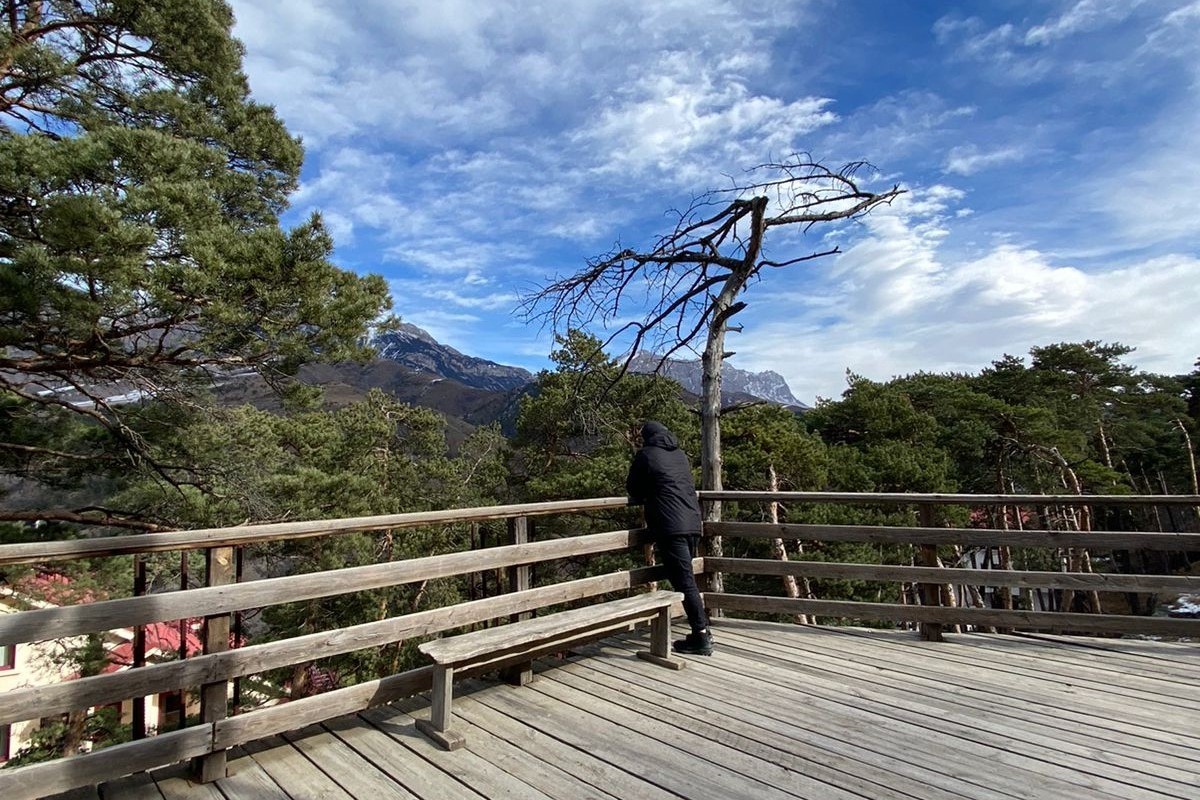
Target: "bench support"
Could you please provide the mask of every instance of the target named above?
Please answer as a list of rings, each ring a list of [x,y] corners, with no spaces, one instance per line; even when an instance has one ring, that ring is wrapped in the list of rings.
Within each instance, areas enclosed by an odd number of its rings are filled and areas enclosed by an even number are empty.
[[[506,670],[508,678],[519,685],[527,683],[532,674],[532,660],[568,647],[647,622],[652,625],[651,650],[636,655],[655,664],[673,669],[681,669],[685,662],[669,658],[671,606],[683,596],[677,593],[656,591],[537,618],[518,621],[505,625],[423,643],[418,649],[433,660],[430,717],[416,720],[417,728],[445,750],[454,750],[465,746],[465,737],[450,730],[452,713],[453,681],[456,671],[470,674],[489,667]]]
[[[674,670],[684,669],[685,661],[670,658],[670,607],[661,609],[651,622],[651,651],[637,651],[636,655],[641,659]]]
[[[524,686],[531,682],[533,678],[533,666],[532,661],[526,661],[503,669],[500,673],[500,678],[510,685],[517,686]]]
[[[450,751],[458,749],[465,745],[465,739],[460,735],[450,730],[454,668],[450,666],[438,666],[434,668],[431,696],[431,711],[429,720],[416,719],[416,727],[444,749]]]

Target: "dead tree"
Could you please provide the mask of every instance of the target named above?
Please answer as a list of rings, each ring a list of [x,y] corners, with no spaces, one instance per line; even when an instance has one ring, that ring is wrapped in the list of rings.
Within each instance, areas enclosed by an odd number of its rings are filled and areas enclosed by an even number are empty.
[[[673,212],[675,226],[647,249],[618,248],[590,260],[582,271],[556,279],[522,298],[522,309],[527,319],[539,319],[557,332],[598,327],[608,333],[596,358],[616,343],[623,346],[622,376],[635,354],[645,349],[659,356],[659,367],[680,350],[694,350],[703,338],[701,395],[702,489],[722,489],[720,434],[722,361],[733,354],[725,351],[725,339],[733,318],[747,306],[739,297],[767,269],[782,269],[839,253],[839,247],[815,248],[805,236],[787,244],[798,248],[798,255],[768,256],[767,247],[770,232],[785,228],[807,235],[815,226],[854,220],[903,193],[898,184],[883,192],[871,192],[862,186],[858,175],[871,167],[865,162],[852,162],[835,171],[802,153],[779,162],[763,164],[748,171],[746,180],[732,180],[729,187],[699,194],[685,210]],[[720,502],[709,502],[705,509],[705,521],[721,520]],[[707,541],[707,554],[719,557],[723,550],[718,536]],[[720,591],[719,575],[710,588]]]

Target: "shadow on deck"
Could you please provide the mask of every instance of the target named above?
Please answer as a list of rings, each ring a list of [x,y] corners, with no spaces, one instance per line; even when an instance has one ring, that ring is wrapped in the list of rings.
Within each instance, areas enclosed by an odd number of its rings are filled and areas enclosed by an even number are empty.
[[[721,620],[713,628],[718,650],[712,658],[689,658],[687,670],[669,673],[633,657],[646,636],[615,637],[579,650],[581,656],[543,665],[537,680],[523,688],[480,680],[456,690],[455,725],[468,738],[465,750],[442,752],[415,730],[414,719],[429,712],[421,697],[267,740],[231,754],[229,777],[210,785],[190,784],[178,769],[136,776],[100,786],[99,797],[123,800],[259,800],[313,798],[555,798],[683,798],[944,799],[1062,798],[1066,800],[1195,800],[1200,777],[1200,643],[973,634],[948,635],[945,644],[920,643],[914,633]],[[95,789],[62,797],[98,797]]]

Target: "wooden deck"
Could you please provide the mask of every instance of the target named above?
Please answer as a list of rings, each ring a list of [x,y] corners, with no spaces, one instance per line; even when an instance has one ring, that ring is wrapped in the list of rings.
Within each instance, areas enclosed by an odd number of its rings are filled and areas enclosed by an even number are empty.
[[[580,650],[581,656],[543,666],[533,683],[520,689],[488,680],[465,685],[455,693],[455,723],[468,739],[465,750],[441,752],[414,729],[414,717],[429,713],[420,698],[262,742],[231,757],[230,776],[207,787],[188,783],[176,769],[105,784],[100,798],[190,800],[397,798],[641,799],[672,798],[812,798],[816,800],[903,798],[919,800],[1037,798],[1041,800],[1196,800],[1200,791],[1200,644],[1042,636],[948,635],[945,644],[922,643],[912,633],[723,620],[713,627],[718,652],[711,658],[692,657],[683,672],[669,672],[633,657],[647,635],[626,634]]]

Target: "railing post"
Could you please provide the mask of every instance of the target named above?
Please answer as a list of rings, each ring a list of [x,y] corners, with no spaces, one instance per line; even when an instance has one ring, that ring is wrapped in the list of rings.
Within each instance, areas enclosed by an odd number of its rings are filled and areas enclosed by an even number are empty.
[[[922,607],[939,607],[941,603],[941,590],[939,584],[929,583],[919,583],[919,589]],[[919,629],[921,638],[926,641],[937,642],[943,641],[943,627],[941,623],[931,622],[920,622]],[[937,568],[938,564],[937,549],[936,545],[922,543],[919,547],[919,560],[921,566]],[[934,527],[934,510],[931,505],[923,503],[919,507],[919,523],[922,528],[929,528]]]
[[[132,698],[131,739],[140,740],[147,737],[146,712],[146,703],[144,695]],[[144,625],[138,625],[133,628],[132,659],[131,668],[139,668],[145,666],[146,644],[146,629]],[[136,598],[146,594],[147,584],[147,567],[144,557],[140,554],[133,557],[134,580],[133,594]]]
[[[233,648],[241,648],[244,644],[244,611],[240,610],[234,612],[232,620],[233,628],[230,643]],[[232,711],[234,715],[238,714],[242,703],[242,694],[241,690],[242,682],[241,676],[233,678],[232,701]],[[238,546],[235,550],[235,568],[234,583],[241,583],[244,575],[244,561],[245,549]]]
[[[532,661],[515,664],[502,670],[502,678],[512,685],[524,686],[532,680]],[[529,542],[530,519],[526,517],[507,518],[508,537],[511,544],[523,544]],[[511,593],[531,589],[531,566],[526,564],[509,567],[509,585]],[[531,618],[530,611],[510,615],[510,623]]]
[[[721,535],[709,535],[708,524],[712,522],[720,522],[721,508],[721,501],[710,501],[701,505],[708,508],[702,519],[702,527],[700,543],[700,554],[705,557],[719,558],[723,556],[723,541]],[[710,570],[706,564],[702,579],[701,592],[724,593],[724,582],[722,573]],[[724,616],[724,611],[720,608],[707,610],[709,618],[719,618]]]
[[[228,711],[228,681],[222,680],[216,683],[204,684],[201,688],[201,723],[213,723],[226,718]],[[227,585],[233,582],[235,575],[235,556],[233,547],[214,547],[207,550],[207,586]],[[230,614],[207,616],[204,621],[203,640],[205,654],[225,651],[229,648],[230,628]],[[193,763],[199,782],[208,783],[226,776],[226,750],[219,750],[200,757]]]
[[[653,543],[643,544],[643,553],[644,565],[647,567],[653,567],[657,565],[657,560],[655,547]],[[658,581],[651,581],[641,585],[642,589],[647,592],[655,591],[658,587]]]

